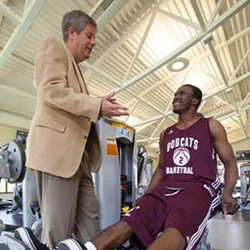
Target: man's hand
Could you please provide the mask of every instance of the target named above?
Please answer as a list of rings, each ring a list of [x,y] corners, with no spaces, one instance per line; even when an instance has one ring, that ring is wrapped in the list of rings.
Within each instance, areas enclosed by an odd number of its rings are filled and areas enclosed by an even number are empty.
[[[109,118],[113,116],[118,116],[129,115],[127,107],[126,107],[122,105],[117,102],[114,96],[115,94],[115,92],[114,91],[103,97],[102,98],[101,108],[100,112],[100,116],[104,116]]]
[[[239,207],[239,205],[237,201],[229,194],[222,194],[221,202],[222,210],[224,215],[228,215],[226,214],[232,215],[236,213]]]

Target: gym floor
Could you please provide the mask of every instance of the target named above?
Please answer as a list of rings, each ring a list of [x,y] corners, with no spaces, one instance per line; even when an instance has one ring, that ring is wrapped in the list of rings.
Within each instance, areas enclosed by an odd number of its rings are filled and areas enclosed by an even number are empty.
[[[228,215],[223,217],[222,213],[218,214],[212,218],[209,222],[208,229],[209,230],[208,237],[208,241],[210,244],[212,250],[250,250],[250,239],[249,235],[250,229],[250,210],[245,210],[243,211],[239,211],[233,216]]]
[[[207,242],[210,244],[211,250],[250,250],[250,238],[249,234],[250,230],[250,211],[244,210],[246,211],[239,211],[236,215],[232,216],[228,215],[229,216],[224,216],[220,213],[215,216],[209,221],[208,230],[209,230]],[[5,208],[0,208],[0,219],[6,224],[16,225],[21,226],[22,224],[22,214],[18,213],[6,213],[10,208],[3,207]]]

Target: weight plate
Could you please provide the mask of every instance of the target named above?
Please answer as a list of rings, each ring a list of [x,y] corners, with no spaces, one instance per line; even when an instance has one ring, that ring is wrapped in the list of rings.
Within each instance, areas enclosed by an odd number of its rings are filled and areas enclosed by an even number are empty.
[[[26,167],[25,168],[26,157],[25,152],[21,144],[17,141],[11,141],[7,143],[6,142],[7,149],[9,153],[8,166],[9,164],[10,172],[10,177],[8,180],[8,182],[13,183],[21,183],[23,180],[25,175]]]

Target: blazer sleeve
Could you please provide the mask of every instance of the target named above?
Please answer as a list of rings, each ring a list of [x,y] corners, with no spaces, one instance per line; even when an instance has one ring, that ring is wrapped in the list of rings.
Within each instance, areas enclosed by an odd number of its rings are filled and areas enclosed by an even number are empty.
[[[52,37],[45,39],[38,52],[36,57],[35,68],[35,73],[37,90],[37,94],[39,97],[41,99],[49,105],[66,111],[71,113],[77,116],[82,116],[89,119],[93,122],[96,122],[99,116],[101,104],[101,98],[93,97],[89,96],[87,93],[75,91],[75,89],[70,86],[67,80],[68,66],[69,61],[66,49],[62,42]]]

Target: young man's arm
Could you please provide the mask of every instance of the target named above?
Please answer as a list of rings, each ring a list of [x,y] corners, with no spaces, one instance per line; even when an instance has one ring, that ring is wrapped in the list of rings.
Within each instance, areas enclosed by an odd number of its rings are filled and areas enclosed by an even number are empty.
[[[162,143],[164,132],[163,130],[160,135],[160,139],[159,144],[160,151],[159,162],[157,167],[155,171],[154,172],[153,176],[147,190],[147,192],[151,191],[153,189],[158,186],[161,181],[163,180],[165,173],[165,171],[163,167],[163,156],[162,147]]]
[[[236,201],[232,196],[233,191],[235,187],[238,176],[238,172],[236,160],[232,147],[228,141],[226,132],[223,126],[217,121],[213,119],[210,119],[209,124],[212,135],[215,143],[215,147],[216,151],[224,166],[225,170],[224,177],[225,187],[223,191],[222,196],[221,203],[224,214],[233,214],[237,211],[238,207],[238,203]]]

